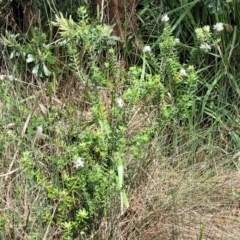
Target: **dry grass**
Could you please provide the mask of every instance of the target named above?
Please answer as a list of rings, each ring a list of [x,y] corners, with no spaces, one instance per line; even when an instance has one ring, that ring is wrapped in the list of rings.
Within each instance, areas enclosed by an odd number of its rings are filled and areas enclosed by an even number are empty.
[[[135,186],[129,191],[130,199],[130,205],[121,216],[113,215],[108,226],[108,236],[102,236],[101,239],[116,239],[121,240],[134,239],[146,239],[150,240],[157,239],[177,239],[181,240],[190,239],[207,239],[220,240],[239,239],[240,219],[240,172],[227,167],[229,156],[223,156],[214,154],[206,158],[204,162],[196,163],[190,166],[186,166],[186,161],[189,154],[185,154],[184,158],[176,156],[177,166],[172,167],[169,160],[160,156],[160,148],[152,157],[151,165],[139,167],[138,171],[139,175],[134,177],[135,182],[130,186]]]

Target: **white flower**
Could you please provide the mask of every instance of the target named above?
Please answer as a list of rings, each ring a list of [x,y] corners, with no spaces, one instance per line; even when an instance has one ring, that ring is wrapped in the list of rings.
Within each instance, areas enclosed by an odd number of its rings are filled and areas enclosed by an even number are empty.
[[[5,75],[0,75],[0,80],[4,80],[5,79]]]
[[[194,66],[192,65],[191,64],[188,68],[189,71],[194,71]]]
[[[161,20],[164,22],[168,22],[169,20],[169,19],[168,15],[164,15]]]
[[[84,163],[81,157],[80,157],[74,162],[74,166],[75,168],[84,167]]]
[[[187,74],[185,70],[186,69],[181,69],[179,73],[181,76],[187,76]]]
[[[211,46],[210,45],[206,43],[202,43],[200,46],[200,49],[205,50],[203,51],[211,50]]]
[[[122,99],[120,97],[117,101],[118,106],[121,108],[124,106],[124,103]]]
[[[175,42],[179,43],[180,41],[180,39],[179,38],[175,38]]]
[[[207,24],[207,26],[204,26],[203,29],[205,32],[210,32],[210,28]]]
[[[149,46],[144,46],[143,51],[144,52],[150,52],[151,51],[151,47]]]
[[[223,24],[224,23],[215,23],[217,24],[213,26],[213,29],[220,32],[221,31],[224,29]]]
[[[202,28],[196,28],[195,31],[197,38],[201,40],[204,39],[204,33]]]

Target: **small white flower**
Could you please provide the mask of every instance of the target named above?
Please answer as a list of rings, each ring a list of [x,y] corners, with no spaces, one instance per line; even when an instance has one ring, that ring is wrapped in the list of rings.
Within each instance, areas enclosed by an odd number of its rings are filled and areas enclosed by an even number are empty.
[[[181,69],[179,73],[181,76],[187,76],[187,74],[185,70],[186,69]]]
[[[150,52],[151,51],[151,47],[149,46],[144,46],[143,51],[144,52]]]
[[[118,106],[121,108],[124,106],[124,102],[120,97],[117,101]]]
[[[164,22],[168,22],[169,20],[169,19],[168,15],[164,15],[161,20]]]
[[[221,31],[224,29],[223,24],[224,23],[215,23],[217,24],[213,26],[213,29],[220,32]]]
[[[194,66],[192,65],[191,64],[188,68],[189,71],[194,71]]]
[[[210,45],[206,43],[202,43],[200,46],[200,49],[205,50],[203,51],[211,50],[211,46]]]
[[[4,80],[5,79],[5,75],[0,75],[0,80]]]
[[[180,39],[179,38],[175,38],[175,42],[179,43],[180,41]]]
[[[80,156],[74,163],[74,166],[75,168],[84,167],[84,162]]]
[[[210,32],[210,26],[206,25],[208,26],[204,26],[203,29],[205,32]]]

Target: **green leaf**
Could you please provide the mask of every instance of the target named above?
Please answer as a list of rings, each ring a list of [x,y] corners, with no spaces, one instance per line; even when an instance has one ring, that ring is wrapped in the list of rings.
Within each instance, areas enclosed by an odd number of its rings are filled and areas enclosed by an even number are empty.
[[[50,56],[46,58],[46,62],[50,64],[50,65],[54,65],[56,63],[56,59],[54,57]]]
[[[123,186],[123,176],[124,172],[123,165],[119,165],[118,168],[118,179],[119,189],[121,190]]]
[[[108,39],[111,40],[118,41],[120,38],[116,36],[109,36]]]
[[[204,3],[206,6],[207,4],[210,9],[211,7],[211,12],[214,13],[221,13],[223,10],[223,5],[225,4],[223,0],[206,0]]]

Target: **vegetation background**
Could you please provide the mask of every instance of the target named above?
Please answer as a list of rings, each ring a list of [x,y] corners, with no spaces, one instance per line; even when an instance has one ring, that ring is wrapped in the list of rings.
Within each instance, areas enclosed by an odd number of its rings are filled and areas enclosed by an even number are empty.
[[[178,0],[164,1],[142,0],[116,1],[94,0],[51,1],[1,0],[0,5],[0,51],[0,131],[0,239],[48,240],[55,239],[148,239],[240,239],[240,154],[239,149],[240,133],[239,105],[240,101],[239,42],[240,0]]]

